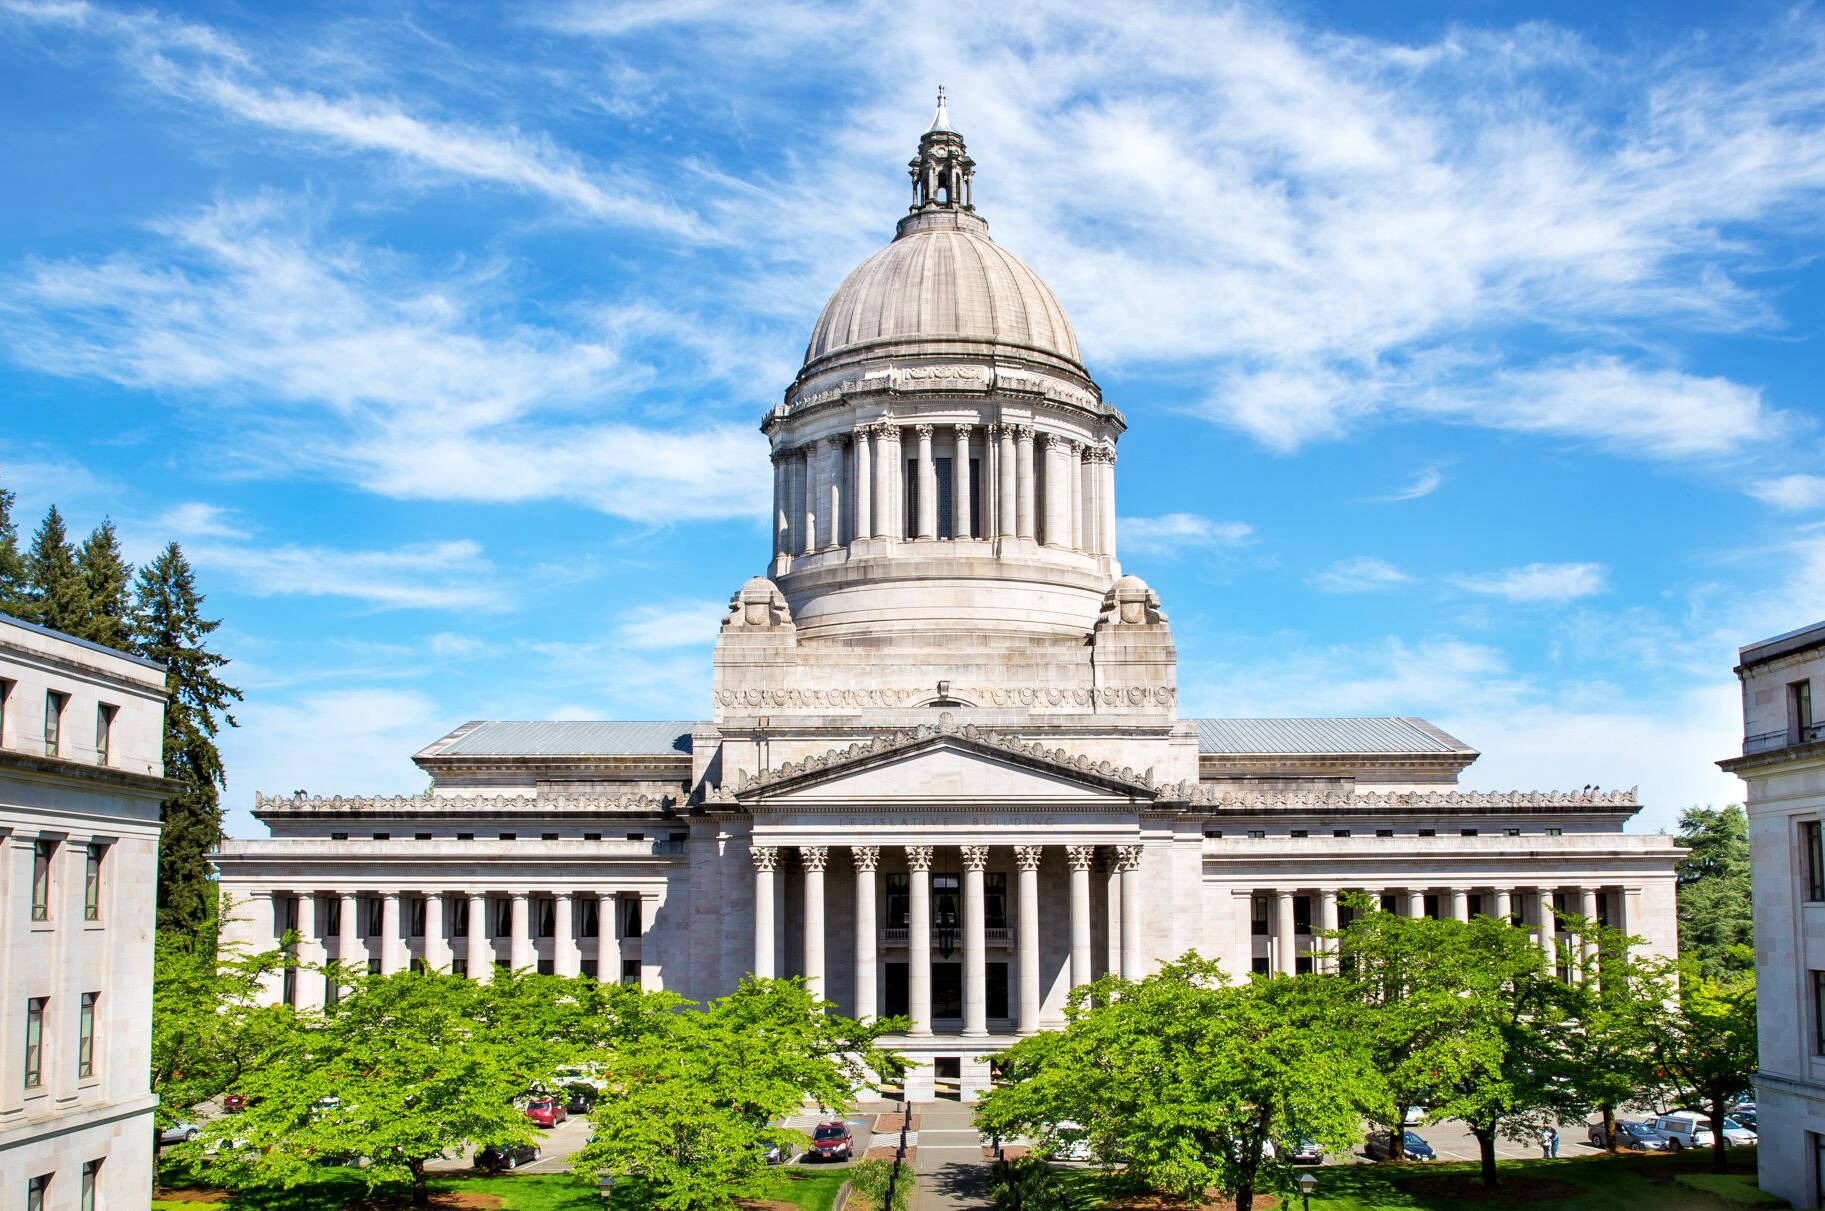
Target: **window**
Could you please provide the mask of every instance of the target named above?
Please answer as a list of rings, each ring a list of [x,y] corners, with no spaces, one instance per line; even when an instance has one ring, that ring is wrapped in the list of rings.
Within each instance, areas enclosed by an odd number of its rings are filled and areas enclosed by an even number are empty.
[[[586,832],[583,836],[584,841],[598,841],[602,840],[602,834],[598,832]]]
[[[281,896],[274,899],[278,909],[277,918],[278,934],[297,932],[299,916],[299,896]]]
[[[473,841],[476,835],[472,832],[460,832],[456,834],[456,839],[460,841]]]
[[[1203,835],[1208,839],[1221,839],[1223,836],[1223,831],[1219,829],[1217,830],[1206,830]]]
[[[513,841],[517,839],[517,834],[512,832],[502,832],[498,834],[498,839],[504,841]]]
[[[411,937],[422,938],[426,935],[428,910],[426,897],[419,896],[410,898],[408,902],[408,932]]]
[[[48,1186],[52,1175],[46,1174],[33,1177],[28,1181],[26,1211],[45,1211]]]
[[[625,834],[625,839],[629,841],[644,841],[646,838],[644,832],[632,832]]]
[[[282,980],[281,1001],[284,1005],[295,1008],[298,1004],[298,969],[294,966],[287,966],[282,973]]]
[[[428,832],[420,832],[414,834],[414,840],[419,841],[428,841],[433,839],[433,835]]]
[[[1251,829],[1246,831],[1248,839],[1265,839],[1267,833],[1262,829]]]
[[[1252,900],[1251,915],[1251,936],[1267,936],[1269,932],[1269,902],[1266,896],[1253,896]]]
[[[533,901],[534,930],[533,936],[537,938],[555,938],[555,899],[551,897],[536,897]]]
[[[1347,838],[1351,836],[1351,830],[1346,828],[1340,829],[1333,829],[1333,836],[1337,838]]]
[[[1813,988],[1813,1027],[1813,1055],[1825,1056],[1825,971],[1811,972]]]
[[[986,929],[1007,929],[1007,875],[1001,872],[985,872],[984,879],[985,897],[984,910],[984,925]]]
[[[0,679],[0,745],[4,744],[7,738],[6,725],[6,709],[9,703],[14,682],[4,679]]]
[[[97,1204],[96,1200],[98,1179],[98,1175],[102,1162],[101,1158],[85,1162],[82,1169],[80,1211],[95,1211]]]
[[[453,957],[451,963],[451,971],[453,975],[464,977],[468,976],[468,963],[466,957]]]
[[[82,994],[80,1006],[77,1057],[77,1076],[82,1079],[94,1076],[95,1011],[99,992],[87,992]]]
[[[1393,828],[1377,828],[1374,835],[1379,838],[1390,838],[1394,835]]]
[[[467,937],[470,931],[469,899],[465,896],[459,896],[450,903],[451,937]]]
[[[341,992],[339,985],[334,977],[328,975],[324,976],[324,1008],[333,1008],[339,1004]]]
[[[47,691],[45,704],[44,735],[45,750],[47,755],[56,756],[60,755],[62,714],[69,701],[69,696],[55,691]]]
[[[1311,933],[1312,917],[1312,897],[1303,895],[1295,895],[1293,899],[1294,934],[1307,934]]]
[[[1460,828],[1460,836],[1467,837],[1474,837],[1480,834],[1478,828]]]
[[[885,877],[885,891],[886,929],[909,929],[910,885],[910,876],[905,873],[888,873]]]
[[[40,997],[28,999],[24,1071],[24,1085],[28,1090],[42,1086],[44,1017],[49,998]]]
[[[595,897],[586,896],[578,898],[575,908],[575,917],[577,928],[577,936],[583,938],[595,938],[599,936],[600,927],[599,900]]]
[[[1005,962],[992,962],[985,963],[985,1016],[989,1018],[1004,1019],[1009,1017],[1009,964]]]
[[[324,902],[322,935],[326,937],[339,935],[341,927],[341,896],[331,895]]]
[[[1440,897],[1435,894],[1427,894],[1423,896],[1422,911],[1424,916],[1429,919],[1436,920],[1441,919],[1441,904]]]
[[[1417,830],[1418,837],[1436,837],[1436,829],[1430,828],[1421,828]]]
[[[383,935],[384,925],[384,908],[382,899],[376,896],[366,898],[364,902],[366,910],[366,937],[378,938]]]
[[[555,832],[541,833],[540,838],[543,841],[555,841],[559,840],[559,834]]]
[[[97,764],[105,766],[110,764],[111,734],[113,723],[118,709],[115,705],[105,704],[98,704],[97,712],[95,745]]]
[[[345,841],[349,840],[349,834],[346,832],[331,832],[330,836],[330,840],[335,841]]]
[[[640,961],[636,959],[623,959],[621,965],[621,983],[628,985],[639,985],[641,976]]]
[[[1802,680],[1788,684],[1788,702],[1791,739],[1793,743],[1803,743],[1819,738],[1814,727],[1814,721],[1810,680]]]
[[[495,923],[494,936],[499,937],[510,937],[512,930],[512,916],[510,899],[504,897],[494,900],[495,914]]]
[[[629,897],[621,900],[623,926],[622,937],[636,938],[641,936],[643,931],[642,902],[638,897]]]
[[[372,839],[378,841],[385,841],[390,840],[390,833],[386,832],[376,832],[372,834]]]
[[[583,959],[580,963],[580,973],[584,976],[593,980],[598,977],[598,962],[593,959]]]
[[[1309,836],[1309,830],[1303,829],[1294,829],[1289,831],[1289,836],[1293,838],[1305,838]]]
[[[1814,902],[1825,901],[1825,850],[1822,846],[1822,835],[1821,822],[1817,820],[1800,822],[1800,834],[1807,878],[1807,900]]]
[[[51,883],[52,865],[57,842],[41,839],[34,843],[34,854],[32,888],[32,920],[41,922],[50,920]]]
[[[1544,835],[1554,837],[1561,836],[1563,832],[1562,828],[1556,827],[1549,827],[1544,830]]]
[[[86,921],[99,921],[101,914],[102,863],[106,847],[100,844],[89,844],[86,854],[84,893],[84,915]]]
[[[548,959],[538,959],[536,965],[537,974],[544,975],[555,975],[555,961]]]
[[[1519,837],[1521,834],[1521,829],[1518,827],[1504,827],[1502,831],[1505,837]]]
[[[381,975],[381,959],[377,956],[370,956],[367,961],[367,971],[369,975]]]

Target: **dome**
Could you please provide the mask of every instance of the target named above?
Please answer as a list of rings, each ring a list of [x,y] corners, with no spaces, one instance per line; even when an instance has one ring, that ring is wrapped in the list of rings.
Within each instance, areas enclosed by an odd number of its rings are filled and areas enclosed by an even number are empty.
[[[909,216],[896,239],[857,267],[829,298],[814,328],[806,352],[806,366],[840,353],[887,344],[904,347],[930,345],[935,353],[954,349],[956,343],[991,344],[1062,360],[1083,372],[1078,342],[1065,313],[1050,289],[1030,267],[987,237],[986,224],[973,215],[953,213]]]

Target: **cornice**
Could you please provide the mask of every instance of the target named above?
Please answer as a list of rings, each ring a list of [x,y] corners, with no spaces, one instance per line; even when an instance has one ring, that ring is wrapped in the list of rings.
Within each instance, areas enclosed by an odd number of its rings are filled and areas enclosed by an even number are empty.
[[[129,791],[145,793],[160,799],[179,794],[183,789],[183,783],[158,775],[141,773],[110,766],[104,766],[0,748],[0,769],[8,768],[68,781],[103,785]]]
[[[1467,810],[1529,812],[1543,811],[1604,813],[1605,809],[1632,813],[1640,807],[1637,790],[1599,791],[1524,791],[1490,792],[1463,791],[1405,792],[1240,792],[1224,787],[1195,785],[1183,782],[1159,789],[1161,799],[1183,802],[1194,808],[1207,808],[1220,812],[1277,812],[1294,811],[1383,813],[1397,811],[1446,813]]]
[[[639,795],[619,797],[548,794],[504,796],[447,796],[333,797],[270,796],[256,792],[253,814],[259,819],[293,817],[361,817],[518,816],[597,816],[641,814],[651,816],[672,814],[677,802],[672,796]]]

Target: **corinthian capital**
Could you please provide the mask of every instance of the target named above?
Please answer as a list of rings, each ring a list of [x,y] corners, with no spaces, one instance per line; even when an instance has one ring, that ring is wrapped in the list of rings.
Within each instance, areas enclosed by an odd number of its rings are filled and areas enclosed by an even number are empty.
[[[1035,430],[1033,426],[1024,424],[1017,424],[1012,427],[1016,440],[1023,442],[1033,442],[1035,435]]]
[[[875,871],[878,867],[880,851],[879,846],[854,846],[851,851],[856,871]]]
[[[1065,848],[1068,866],[1075,871],[1080,870],[1085,871],[1089,870],[1096,856],[1096,847],[1092,845],[1070,845]]]
[[[1036,871],[1041,863],[1044,847],[1036,846],[1015,846],[1014,851],[1017,868],[1022,871]]]
[[[988,846],[972,846],[967,845],[959,847],[963,869],[979,871],[986,867],[988,852]]]
[[[905,849],[908,867],[915,871],[929,871],[932,861],[933,847],[928,845],[907,845]]]
[[[928,442],[933,436],[935,429],[935,425],[928,423],[921,423],[914,426],[915,433],[918,439],[922,442]]]
[[[1140,867],[1141,849],[1140,845],[1124,845],[1116,848],[1116,858],[1118,869],[1125,873],[1138,871]]]
[[[805,870],[821,872],[825,870],[828,856],[828,848],[824,846],[800,846],[799,851],[800,862]]]
[[[751,858],[757,871],[773,872],[777,869],[779,853],[777,847],[769,846],[753,846],[750,850]]]

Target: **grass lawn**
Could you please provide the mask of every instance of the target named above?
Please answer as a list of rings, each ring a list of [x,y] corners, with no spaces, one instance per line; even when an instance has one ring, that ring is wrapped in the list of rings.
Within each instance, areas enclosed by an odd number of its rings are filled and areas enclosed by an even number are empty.
[[[832,1211],[836,1196],[848,1175],[845,1170],[810,1172],[793,1170],[787,1172],[788,1182],[779,1195],[780,1200],[790,1202],[805,1211]]]
[[[1312,1170],[1319,1182],[1310,1204],[1313,1211],[1472,1211],[1509,1206],[1541,1211],[1725,1211],[1726,1207],[1752,1205],[1720,1198],[1674,1180],[1681,1174],[1702,1175],[1709,1162],[1709,1152],[1668,1157],[1589,1157],[1500,1162],[1497,1173],[1504,1186],[1492,1199],[1475,1186],[1479,1170],[1475,1163],[1327,1166]],[[1078,1170],[1067,1175],[1076,1208],[1120,1208],[1133,1192],[1118,1175]],[[1754,1174],[1754,1149],[1732,1149],[1731,1168]],[[1301,1208],[1297,1194],[1284,1207]],[[1725,1184],[1748,1188],[1748,1179]]]

